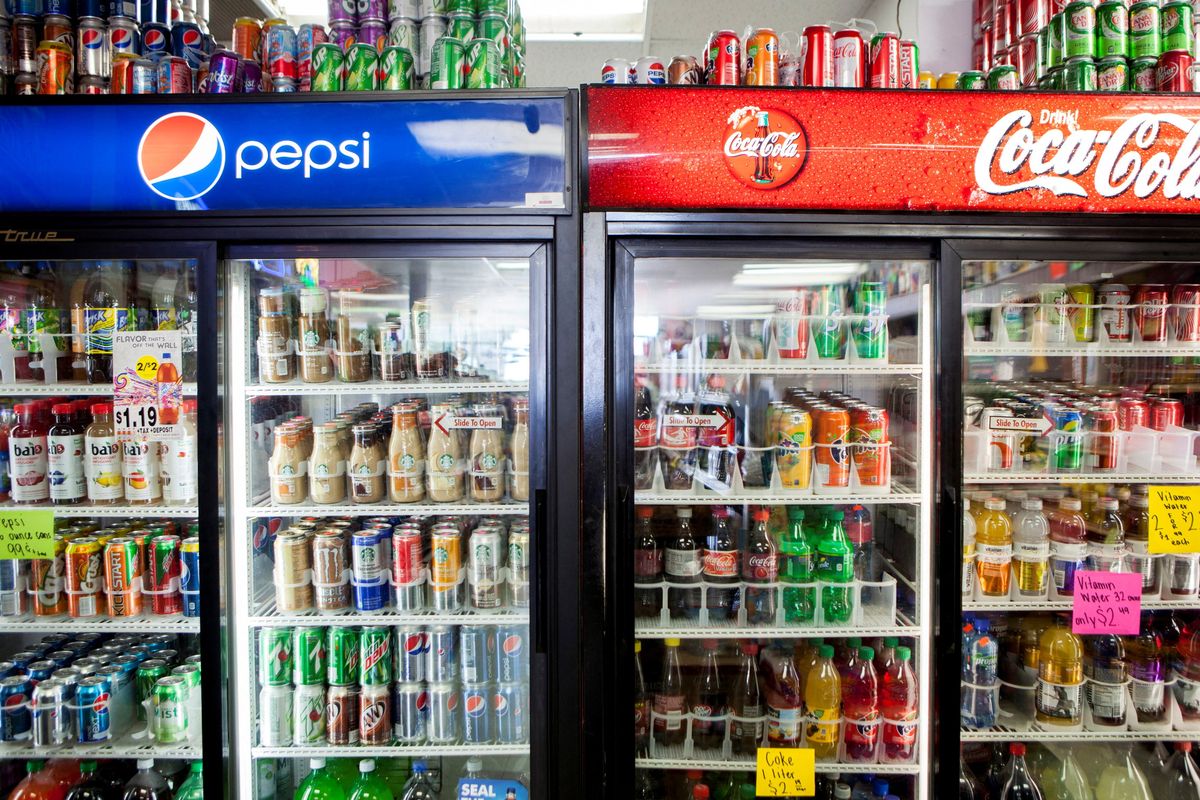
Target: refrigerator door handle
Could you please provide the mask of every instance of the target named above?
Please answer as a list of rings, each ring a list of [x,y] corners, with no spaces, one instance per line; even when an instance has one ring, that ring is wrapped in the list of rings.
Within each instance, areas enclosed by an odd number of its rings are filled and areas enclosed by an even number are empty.
[[[546,596],[546,579],[548,560],[547,497],[547,489],[535,489],[533,498],[535,567],[531,601],[534,622],[533,637],[534,653],[541,655],[547,653],[547,613],[543,603]]]

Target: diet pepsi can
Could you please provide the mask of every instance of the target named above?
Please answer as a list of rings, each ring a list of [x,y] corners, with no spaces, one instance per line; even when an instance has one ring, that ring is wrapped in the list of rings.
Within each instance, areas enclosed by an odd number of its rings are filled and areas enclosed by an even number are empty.
[[[528,655],[526,644],[528,636],[528,627],[521,625],[503,625],[496,628],[496,679],[501,682],[518,682],[526,680]]]
[[[133,19],[122,16],[113,16],[108,19],[110,55],[110,63],[112,63],[112,56],[118,53],[124,53],[139,54],[139,32],[137,24]]]
[[[440,625],[428,628],[428,646],[426,676],[431,683],[454,681],[458,679],[458,672],[456,630],[452,626]]]
[[[459,647],[462,682],[467,683],[486,683],[494,679],[496,641],[494,628],[486,625],[464,625],[461,629],[461,638]]]
[[[396,741],[402,744],[421,744],[426,741],[429,712],[429,692],[424,682],[398,682],[395,686],[393,706],[393,734]]]
[[[74,692],[65,682],[51,678],[41,682],[34,688],[32,696],[32,715],[33,743],[35,747],[42,747],[67,744],[74,740],[74,721],[70,706]]]
[[[493,725],[491,711],[492,693],[488,684],[464,684],[462,690],[462,699],[463,714],[462,737],[465,744],[490,744],[494,739]]]
[[[34,684],[26,675],[13,675],[0,680],[0,741],[24,741],[32,738],[32,720],[30,704]]]
[[[492,703],[496,726],[496,742],[502,744],[520,744],[528,741],[529,733],[527,725],[528,691],[526,685],[521,683],[499,683],[494,691]]]
[[[104,742],[111,738],[111,715],[110,711],[111,689],[108,677],[92,675],[81,680],[78,684],[74,706],[76,717],[76,741],[81,744]]]
[[[396,643],[394,650],[396,654],[395,675],[396,680],[402,682],[419,682],[425,680],[428,655],[430,650],[429,637],[423,628],[416,626],[400,626],[395,629]]]
[[[103,19],[92,17],[84,17],[79,20],[77,35],[76,70],[79,78],[90,77],[107,78],[112,70],[109,61],[108,27]]]
[[[173,35],[171,29],[164,22],[144,22],[141,26],[140,50],[143,55],[147,55],[151,53],[172,53],[171,39]]]
[[[431,683],[428,688],[429,712],[427,727],[427,737],[430,744],[452,744],[458,741],[458,731],[460,698],[457,683]]]

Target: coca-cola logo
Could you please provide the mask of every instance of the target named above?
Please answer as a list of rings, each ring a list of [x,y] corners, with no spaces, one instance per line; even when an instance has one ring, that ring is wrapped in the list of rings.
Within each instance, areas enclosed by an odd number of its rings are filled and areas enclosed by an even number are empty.
[[[987,194],[1000,195],[1032,190],[1046,190],[1057,196],[1089,197],[1089,188],[1101,197],[1114,198],[1129,192],[1141,200],[1158,193],[1165,199],[1195,199],[1200,192],[1200,123],[1171,112],[1137,114],[1123,121],[1115,130],[1096,130],[1079,127],[1077,111],[1042,109],[1037,121],[1044,129],[1035,134],[1033,113],[1027,110],[1012,111],[996,122],[985,135],[975,156],[974,173],[978,188]],[[1090,174],[1090,187],[1085,186],[1084,176]]]
[[[834,59],[849,59],[858,57],[861,44],[858,39],[850,37],[834,40],[833,55]]]
[[[750,555],[747,559],[747,570],[750,576],[759,580],[772,580],[778,575],[777,566],[777,560],[775,554],[763,554],[761,555]]]
[[[778,189],[788,184],[800,173],[806,162],[808,153],[807,136],[802,125],[788,113],[778,109],[747,106],[736,110],[729,116],[724,143],[724,153],[727,166],[735,179],[752,188],[768,190]]]

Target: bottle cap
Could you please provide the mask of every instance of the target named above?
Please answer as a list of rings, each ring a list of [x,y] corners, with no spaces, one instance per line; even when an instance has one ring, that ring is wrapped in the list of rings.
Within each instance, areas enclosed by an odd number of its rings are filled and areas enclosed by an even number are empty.
[[[1065,497],[1060,500],[1060,508],[1066,510],[1080,510],[1082,507],[1081,502],[1078,498],[1070,497]]]
[[[805,517],[805,512],[803,508],[798,506],[789,506],[787,509],[789,519],[794,520],[803,520]]]
[[[770,513],[768,509],[764,508],[757,508],[753,513],[753,519],[757,522],[769,520]]]
[[[975,629],[981,633],[987,633],[990,628],[990,621],[985,618],[978,618],[975,622]]]
[[[1027,510],[1040,511],[1043,506],[1042,500],[1037,498],[1028,498],[1023,501],[1021,505],[1023,509]]]
[[[693,788],[693,800],[709,800],[709,789],[707,785],[699,784]]]
[[[1190,752],[1192,749],[1192,743],[1189,741],[1176,741],[1175,744],[1175,749],[1182,752]]]
[[[423,773],[427,771],[427,763],[423,760],[417,760],[412,762],[412,768],[415,773]],[[374,764],[372,760],[372,768]]]
[[[16,404],[14,407],[14,412],[19,415],[28,414],[32,412],[32,405],[28,404]]]
[[[634,642],[634,653],[640,653],[642,649],[641,642],[640,640]]]
[[[680,638],[667,638],[664,640],[667,647],[680,647]]]
[[[1014,742],[1010,744],[1010,753],[1016,756],[1024,756],[1026,751],[1024,743]]]
[[[96,403],[91,406],[91,411],[93,415],[108,415],[112,413],[112,405],[109,403]]]
[[[653,518],[654,513],[654,508],[650,506],[638,506],[635,511],[637,517],[645,519]]]
[[[52,406],[52,413],[57,416],[70,416],[74,414],[74,406],[70,403],[57,403]]]
[[[310,761],[310,769],[314,770],[324,768],[326,764],[326,760],[323,758],[311,758]]]
[[[677,517],[686,519],[691,518],[692,514],[691,508],[678,508],[676,512]]]
[[[758,644],[753,642],[748,642],[741,645],[741,654],[753,657],[757,655],[759,648]]]
[[[875,796],[883,798],[888,794],[889,782],[884,779],[875,779],[873,782],[873,791]]]
[[[136,763],[137,769],[142,770],[148,770],[153,768],[154,764],[154,760],[150,759],[139,759]]]
[[[93,760],[89,760],[87,761],[82,761],[80,764],[80,768],[81,772],[94,772],[97,768],[97,762]]]
[[[466,763],[466,769],[468,772],[477,773],[481,771],[483,767],[481,758],[469,758]]]
[[[703,778],[703,772],[699,770],[689,770],[686,774],[689,779],[694,779],[698,780]]]
[[[360,773],[367,773],[375,771],[375,763],[374,759],[361,759],[359,763],[359,769]],[[413,764],[414,771],[417,771],[417,763]]]
[[[862,646],[862,641],[861,637],[850,637],[845,641],[848,647],[855,651]]]
[[[833,512],[828,516],[832,519],[836,521],[840,521],[844,520],[845,515],[843,511],[839,510]]]
[[[715,518],[721,519],[730,517],[730,513],[728,509],[723,507],[717,507],[712,510],[712,516]]]
[[[897,646],[895,652],[895,656],[898,661],[908,661],[911,657],[911,649],[906,646]]]
[[[873,648],[869,646],[862,646],[858,648],[858,655],[861,660],[872,661],[874,657],[875,653]]]
[[[826,644],[821,644],[818,650],[819,657],[826,659],[832,658],[834,654],[834,649],[832,645]]]
[[[898,637],[884,637],[884,646],[895,648],[898,644]]]
[[[985,502],[985,508],[989,510],[1005,510],[1006,504],[1004,500],[1000,498],[992,497]]]

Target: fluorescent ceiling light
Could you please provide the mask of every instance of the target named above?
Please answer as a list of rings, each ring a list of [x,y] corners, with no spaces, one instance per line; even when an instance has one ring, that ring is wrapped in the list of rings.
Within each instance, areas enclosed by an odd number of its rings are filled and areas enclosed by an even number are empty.
[[[520,4],[528,40],[642,40],[645,31],[647,0],[536,0],[522,0]]]

